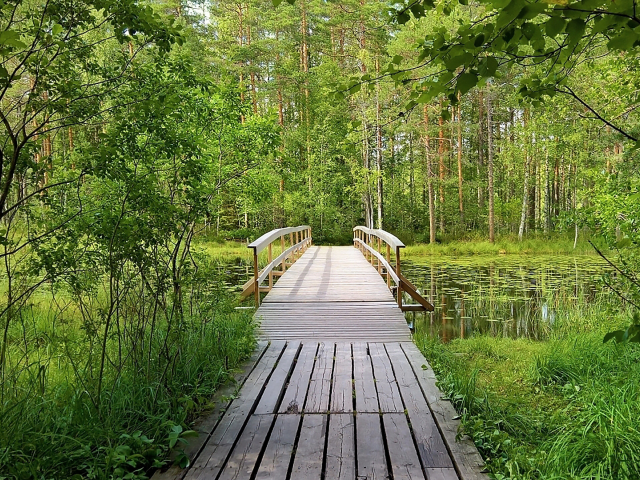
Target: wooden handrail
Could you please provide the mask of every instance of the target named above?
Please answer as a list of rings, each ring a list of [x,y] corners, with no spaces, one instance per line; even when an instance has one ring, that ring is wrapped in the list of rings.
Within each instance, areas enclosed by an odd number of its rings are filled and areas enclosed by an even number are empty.
[[[253,249],[253,257],[254,277],[246,282],[243,286],[241,298],[244,298],[253,292],[256,308],[260,306],[260,293],[270,291],[273,286],[273,275],[283,275],[287,267],[294,263],[297,259],[312,243],[311,226],[302,225],[304,226],[282,228],[273,230],[263,235],[247,246]],[[258,254],[267,247],[268,255],[268,264],[260,271],[258,267]],[[274,260],[272,257],[272,243],[276,240],[280,240],[281,253]],[[290,246],[285,251],[285,236],[289,236]],[[261,283],[268,277],[268,287],[260,287]],[[282,270],[273,272],[273,269],[279,265],[282,265]],[[288,264],[287,261],[291,256],[292,261]]]
[[[406,246],[397,237],[383,230],[358,226],[353,228],[354,234],[354,247],[360,249],[364,256],[375,266],[380,274],[386,277],[388,287],[391,288],[391,279],[397,285],[397,297],[398,307],[404,311],[434,311],[433,305],[421,296],[416,287],[408,280],[401,273],[400,249]],[[402,292],[406,291],[412,298],[418,302],[418,305],[402,305]],[[395,254],[395,270],[391,264],[391,250],[392,246]],[[386,257],[380,253],[383,249],[383,242],[386,247]],[[373,238],[377,238],[377,251],[373,245]],[[374,259],[377,259],[377,264],[374,265]]]
[[[263,250],[275,240],[288,234],[291,234],[308,230],[310,231],[312,228],[306,225],[295,227],[288,227],[277,229],[271,231],[266,233],[248,245],[248,248],[253,248],[255,253],[259,253]]]

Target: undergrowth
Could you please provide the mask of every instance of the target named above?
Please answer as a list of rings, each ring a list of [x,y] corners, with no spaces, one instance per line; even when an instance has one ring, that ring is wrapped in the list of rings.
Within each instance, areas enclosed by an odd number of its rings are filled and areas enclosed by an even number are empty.
[[[432,365],[439,379],[439,386],[452,401],[462,417],[462,427],[474,440],[485,460],[491,477],[497,479],[640,479],[640,348],[635,345],[623,346],[602,342],[603,332],[613,323],[624,323],[624,319],[607,319],[602,314],[599,327],[587,332],[571,332],[566,328],[547,342],[484,336],[456,340],[444,345],[427,336],[416,336],[416,342]]]
[[[144,358],[132,353],[143,347],[134,345],[118,369],[105,369],[104,388],[96,399],[88,392],[95,391],[95,382],[87,372],[99,370],[99,362],[87,364],[91,338],[85,331],[89,326],[45,307],[53,305],[52,298],[43,298],[40,306],[23,310],[21,320],[10,331],[9,365],[14,367],[4,372],[0,416],[0,479],[110,479],[147,479],[152,468],[164,465],[169,449],[190,436],[189,425],[198,414],[210,407],[211,397],[218,387],[229,380],[235,369],[255,348],[254,323],[250,314],[234,310],[234,300],[218,295],[209,308],[200,310],[203,316],[185,316],[178,331],[168,333],[166,325],[160,324],[154,333],[144,332],[134,338],[146,345]],[[115,361],[122,347],[114,335],[107,344],[109,362]],[[130,328],[127,320],[123,319],[122,328]],[[188,459],[178,456],[183,465]]]

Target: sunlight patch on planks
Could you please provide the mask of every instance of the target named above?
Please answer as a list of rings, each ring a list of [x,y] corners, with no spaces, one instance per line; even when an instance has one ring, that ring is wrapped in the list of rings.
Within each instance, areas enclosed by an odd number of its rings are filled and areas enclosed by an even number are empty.
[[[358,250],[352,247],[310,247],[277,281],[272,289],[265,297],[255,316],[260,325],[260,335],[263,340],[328,339],[351,341],[411,341],[411,333],[404,316],[383,279]]]

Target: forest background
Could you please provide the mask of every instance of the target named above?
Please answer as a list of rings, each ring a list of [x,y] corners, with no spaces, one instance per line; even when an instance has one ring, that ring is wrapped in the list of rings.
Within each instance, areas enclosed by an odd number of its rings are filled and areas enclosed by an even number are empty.
[[[596,239],[600,245],[623,252],[621,271],[631,275],[622,292],[634,303],[638,207],[638,57],[638,21],[633,12],[606,16],[625,18],[625,36],[612,44],[616,24],[600,25],[602,2],[583,2],[560,23],[542,25],[554,2],[532,13],[511,11],[523,1],[481,3],[450,1],[389,6],[385,1],[299,1],[275,6],[268,0],[200,2],[109,0],[10,0],[0,4],[0,237],[2,266],[0,316],[0,476],[22,478],[144,478],[150,467],[162,465],[168,450],[191,434],[185,427],[254,347],[254,326],[215,276],[215,260],[195,245],[251,238],[278,226],[310,224],[316,244],[349,244],[355,224],[390,230],[408,243],[448,243],[463,240],[498,242],[505,251],[589,248],[578,240]],[[507,48],[502,57],[489,50],[476,58],[467,50],[483,48],[485,37],[468,38],[467,25],[481,25],[497,15],[491,8],[506,9],[506,23],[521,26],[500,34],[504,41],[532,45],[526,56]],[[554,42],[571,50],[558,72],[536,57],[536,42],[553,51]],[[428,53],[461,36],[467,41],[457,56],[447,51],[444,70]],[[560,92],[544,87],[530,94],[551,71]],[[478,57],[482,75],[469,76]],[[635,8],[635,2],[619,2],[621,8]]]

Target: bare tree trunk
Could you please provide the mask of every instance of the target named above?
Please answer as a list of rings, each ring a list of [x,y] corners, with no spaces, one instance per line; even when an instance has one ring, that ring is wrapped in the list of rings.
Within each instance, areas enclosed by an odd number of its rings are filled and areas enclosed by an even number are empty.
[[[433,176],[430,146],[430,139],[428,129],[429,125],[428,106],[424,105],[424,112],[425,136],[425,152],[427,164],[428,192],[429,200],[428,199],[429,209],[429,243],[433,245],[436,241],[436,222],[435,217],[434,194]]]
[[[441,234],[444,234],[444,183],[445,175],[444,152],[445,147],[444,145],[445,141],[444,134],[444,120],[440,114],[439,119],[439,206],[439,216],[440,230]],[[440,99],[440,107],[442,110],[443,102]]]
[[[240,47],[242,47],[244,42],[243,37],[244,37],[243,14],[243,5],[239,3],[238,8],[238,17],[239,21],[238,34],[239,34],[238,41]],[[243,62],[241,59],[239,63],[240,69],[239,78],[241,102],[244,103],[245,98],[244,93],[244,85],[243,66]],[[243,114],[241,114],[241,123],[245,123],[245,118]]]
[[[477,167],[478,189],[478,206],[479,210],[484,210],[484,198],[482,186],[482,172],[484,165],[484,128],[483,124],[484,116],[484,97],[482,88],[479,92],[478,101],[478,119],[479,117],[478,126],[478,162]]]
[[[463,182],[462,159],[462,137],[461,114],[461,106],[460,102],[461,96],[459,91],[458,96],[457,121],[458,145],[457,159],[458,161],[458,185],[459,203],[460,221],[462,229],[464,230],[465,224],[464,216],[463,195]]]
[[[544,193],[544,200],[543,221],[543,231],[546,236],[549,232],[550,220],[550,195],[549,160],[549,146],[545,145],[545,166]]]
[[[526,222],[526,215],[528,210],[529,188],[529,147],[530,149],[529,140],[529,135],[527,131],[529,116],[529,109],[524,109],[524,126],[526,139],[525,140],[524,163],[524,178],[523,199],[521,212],[521,216],[518,235],[519,241],[522,241]]]
[[[377,204],[377,229],[383,229],[383,189],[382,166],[382,140],[381,115],[381,108],[379,96],[379,82],[376,82],[376,151]],[[379,74],[379,59],[377,57],[375,63],[376,73]]]
[[[488,149],[488,193],[489,201],[488,199],[489,207],[489,240],[491,243],[495,243],[495,229],[494,206],[494,180],[493,163],[494,159],[493,144],[492,114],[491,97],[491,91],[487,96],[487,127]]]

